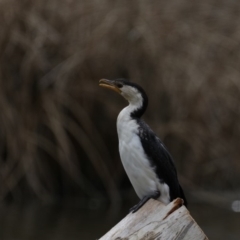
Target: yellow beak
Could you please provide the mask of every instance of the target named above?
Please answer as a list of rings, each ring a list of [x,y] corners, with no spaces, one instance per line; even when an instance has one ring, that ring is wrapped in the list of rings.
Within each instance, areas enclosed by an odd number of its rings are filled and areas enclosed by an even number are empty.
[[[106,79],[101,79],[99,82],[99,86],[107,88],[112,90],[120,94],[121,94],[121,90],[113,83],[113,81]]]

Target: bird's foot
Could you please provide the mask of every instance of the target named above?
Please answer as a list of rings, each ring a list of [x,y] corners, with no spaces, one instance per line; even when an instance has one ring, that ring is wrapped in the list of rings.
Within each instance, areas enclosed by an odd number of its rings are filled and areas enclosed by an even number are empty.
[[[139,203],[133,206],[129,211],[130,212],[134,213],[138,211],[150,198],[156,199],[160,197],[160,193],[159,191],[155,191],[155,192],[142,198]]]

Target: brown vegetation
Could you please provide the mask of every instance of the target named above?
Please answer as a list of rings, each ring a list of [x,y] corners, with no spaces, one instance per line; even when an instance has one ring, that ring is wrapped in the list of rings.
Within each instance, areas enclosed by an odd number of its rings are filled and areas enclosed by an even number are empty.
[[[186,188],[195,188],[236,189],[240,185],[240,150],[239,146],[240,128],[240,27],[240,6],[238,1],[209,1],[191,2],[184,0],[157,1],[95,0],[34,0],[1,0],[0,5],[0,18],[1,24],[0,45],[0,196],[3,200],[8,196],[19,198],[27,196],[33,192],[40,198],[46,199],[50,196],[81,195],[95,197],[101,196],[104,189],[113,202],[119,198],[118,189],[123,188],[122,182],[125,177],[118,155],[115,122],[118,113],[125,103],[119,96],[98,88],[98,79],[103,78],[126,77],[142,85],[149,95],[150,103],[145,119],[164,141],[172,153],[178,166],[181,181]]]

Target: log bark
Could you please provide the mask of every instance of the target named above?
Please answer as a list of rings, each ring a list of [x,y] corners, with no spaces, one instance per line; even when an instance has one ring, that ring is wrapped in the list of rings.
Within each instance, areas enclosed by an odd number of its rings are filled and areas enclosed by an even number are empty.
[[[191,216],[189,212],[183,204],[182,206],[183,200],[178,198],[166,206],[160,202],[152,199],[147,202],[144,206],[135,213],[130,213],[99,240],[151,240],[155,239],[162,240],[206,240],[208,239],[204,233]]]

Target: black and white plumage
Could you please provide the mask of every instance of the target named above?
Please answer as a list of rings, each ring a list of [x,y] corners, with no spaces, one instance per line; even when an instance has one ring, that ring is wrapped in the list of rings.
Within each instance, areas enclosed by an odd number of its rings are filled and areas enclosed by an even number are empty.
[[[122,163],[127,174],[138,196],[141,200],[138,204],[131,209],[135,213],[148,199],[153,198],[158,200],[165,204],[179,197],[183,199],[186,206],[187,202],[182,189],[179,183],[175,166],[171,156],[161,141],[150,128],[141,118],[147,107],[148,103],[148,99],[144,90],[138,85],[123,79],[112,80],[102,79],[100,81],[100,86],[112,89],[122,95],[130,104],[122,110],[118,116],[117,121],[117,129],[119,141],[119,150]]]

